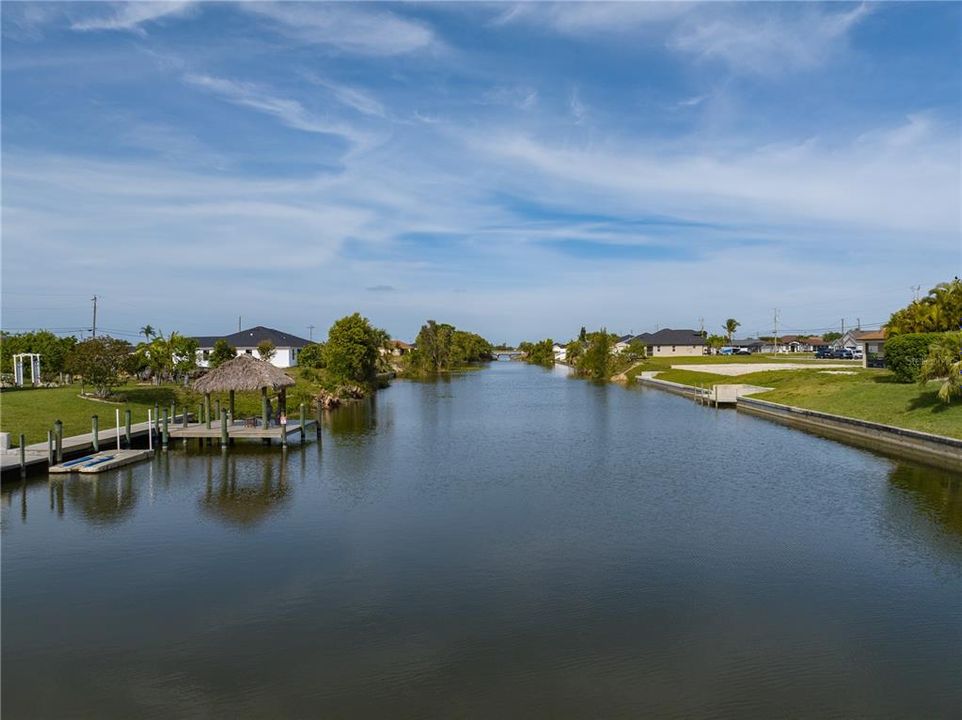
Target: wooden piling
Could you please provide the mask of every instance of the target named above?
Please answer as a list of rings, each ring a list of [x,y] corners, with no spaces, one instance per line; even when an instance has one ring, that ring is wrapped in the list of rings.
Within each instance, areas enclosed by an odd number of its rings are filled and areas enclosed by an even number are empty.
[[[306,405],[302,402],[299,407],[300,423],[300,435],[302,442],[305,438],[306,434],[305,430],[306,414]]]
[[[262,426],[266,429],[268,426],[268,395],[267,386],[261,388],[262,412]]]
[[[162,442],[162,449],[166,451],[168,449],[169,439],[169,420],[167,407],[163,411],[162,430],[162,434],[161,438]]]
[[[91,418],[92,447],[94,452],[99,452],[99,419],[98,415],[93,415]]]
[[[128,450],[131,446],[131,410],[126,408],[125,413],[125,443]]]
[[[19,464],[21,477],[26,476],[26,447],[25,436],[22,432],[19,436]]]
[[[227,448],[229,441],[229,428],[227,418],[227,410],[221,410],[221,448]]]
[[[52,430],[47,430],[48,450],[48,465],[55,465],[55,458],[53,432]]]
[[[235,413],[235,391],[230,389],[229,394],[229,406],[228,411],[229,415],[229,419],[231,423],[233,422]]]
[[[55,459],[57,464],[61,463],[63,459],[63,423],[59,419],[54,422],[55,450]]]
[[[211,428],[211,398],[210,393],[205,393],[204,398],[204,416],[205,426],[208,430]]]
[[[186,429],[188,426],[188,413],[186,403],[182,409],[182,427]]]

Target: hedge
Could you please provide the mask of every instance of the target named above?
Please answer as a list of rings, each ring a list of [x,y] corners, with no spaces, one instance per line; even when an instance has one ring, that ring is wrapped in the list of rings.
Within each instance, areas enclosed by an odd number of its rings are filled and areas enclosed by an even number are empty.
[[[887,339],[884,345],[885,364],[894,374],[897,381],[903,383],[912,383],[917,382],[920,368],[928,353],[929,346],[937,339],[941,337],[943,333],[913,333],[898,335]]]

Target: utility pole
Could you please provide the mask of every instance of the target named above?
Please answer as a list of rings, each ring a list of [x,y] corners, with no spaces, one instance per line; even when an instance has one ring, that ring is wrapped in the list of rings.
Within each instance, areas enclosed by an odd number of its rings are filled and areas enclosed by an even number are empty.
[[[778,351],[778,310],[779,309],[775,308],[773,318],[774,346],[776,354]]]
[[[92,331],[92,337],[96,338],[97,318],[97,302],[98,298],[95,294],[91,299],[93,306],[93,315],[91,333]]]
[[[699,334],[704,335],[704,318],[700,316],[699,320],[700,328]]]
[[[910,288],[913,292],[913,302],[917,302],[919,298],[919,294],[921,285],[910,286]]]
[[[314,325],[311,325],[307,326],[309,330],[309,340],[312,341]]]
[[[242,329],[241,325],[242,319],[240,315],[238,317],[238,331],[239,333]]]
[[[856,330],[860,330],[860,318],[857,317],[857,325]]]
[[[841,320],[841,333],[844,337],[845,331],[845,322],[843,317]]]

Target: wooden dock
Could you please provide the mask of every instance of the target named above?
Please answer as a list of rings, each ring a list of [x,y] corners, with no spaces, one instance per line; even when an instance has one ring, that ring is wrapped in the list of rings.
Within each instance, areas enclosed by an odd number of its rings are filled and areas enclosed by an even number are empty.
[[[239,439],[260,440],[277,440],[284,444],[290,436],[300,434],[301,438],[305,438],[308,431],[312,431],[316,435],[319,430],[318,420],[314,419],[305,419],[303,427],[299,421],[292,421],[282,425],[272,425],[266,428],[261,425],[252,426],[240,420],[236,420],[232,423],[228,422],[226,429],[226,439],[231,440]],[[225,437],[220,420],[212,420],[209,424],[205,422],[193,422],[186,425],[170,426],[168,433],[171,440],[180,439],[185,441],[189,439],[200,439],[219,440]]]
[[[103,472],[146,459],[153,455],[152,451],[144,449],[137,450],[106,450],[49,467],[48,472],[53,473],[81,473],[86,474]]]

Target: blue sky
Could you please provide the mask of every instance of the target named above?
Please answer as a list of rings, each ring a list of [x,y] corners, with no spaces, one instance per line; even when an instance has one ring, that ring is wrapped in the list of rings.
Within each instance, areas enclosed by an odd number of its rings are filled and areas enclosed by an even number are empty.
[[[718,331],[727,316],[742,320],[744,334],[770,332],[776,306],[783,332],[827,330],[845,322],[876,326],[913,294],[962,272],[960,145],[962,4],[858,4],[615,4],[25,3],[2,4],[2,322],[4,329],[88,327],[91,295],[100,296],[98,324],[122,336],[145,325],[215,335],[257,323],[316,337],[339,316],[358,310],[397,337],[411,339],[427,317],[479,331],[494,341],[573,336],[582,325],[624,332],[699,326]]]

